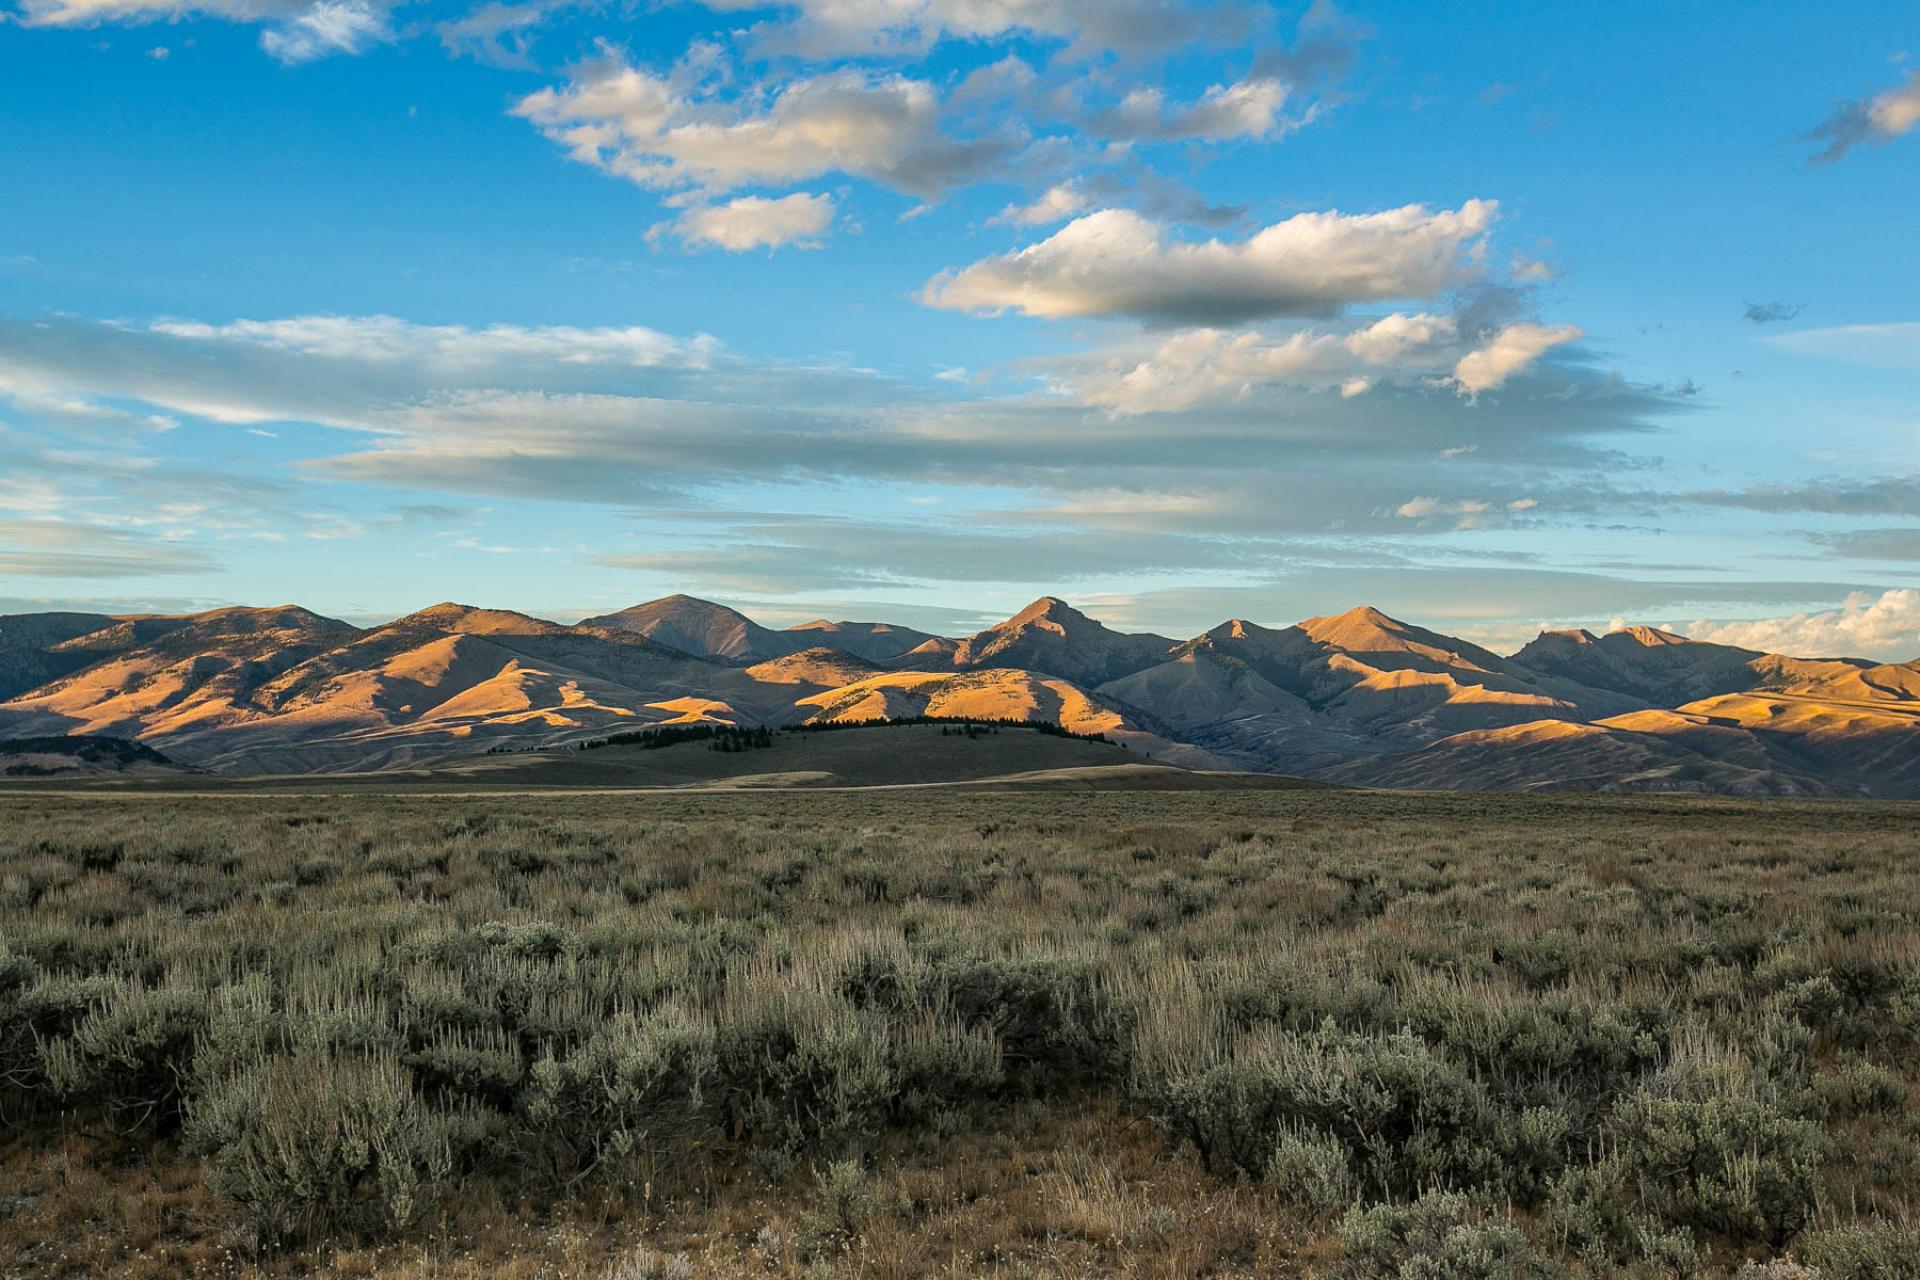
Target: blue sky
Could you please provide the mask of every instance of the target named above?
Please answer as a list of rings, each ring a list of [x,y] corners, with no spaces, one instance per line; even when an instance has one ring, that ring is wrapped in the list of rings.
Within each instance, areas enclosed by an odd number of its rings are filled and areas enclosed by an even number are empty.
[[[611,6],[504,0],[471,7],[333,0],[11,0],[0,52],[0,608],[170,609],[289,600],[361,620],[452,598],[568,618],[683,589],[782,623],[829,613],[964,630],[1052,591],[1113,622],[1185,636],[1233,615],[1278,624],[1360,603],[1506,647],[1546,625],[1648,621],[1749,644],[1905,658],[1920,655],[1920,235],[1920,24],[1911,5],[1458,6],[1150,0],[708,0]]]

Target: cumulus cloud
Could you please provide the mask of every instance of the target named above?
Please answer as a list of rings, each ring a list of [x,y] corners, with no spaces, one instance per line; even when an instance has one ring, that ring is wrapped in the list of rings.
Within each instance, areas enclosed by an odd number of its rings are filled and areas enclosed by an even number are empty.
[[[1290,94],[1287,84],[1276,77],[1259,77],[1210,88],[1197,102],[1170,106],[1162,89],[1149,86],[1136,87],[1112,107],[1088,115],[1082,123],[1096,135],[1121,141],[1225,141],[1243,138],[1265,138],[1301,124],[1304,120],[1286,121],[1281,114]]]
[[[741,197],[719,205],[694,206],[654,231],[670,233],[689,245],[714,247],[732,252],[787,246],[819,249],[835,215],[835,201],[830,195],[797,193],[781,198]]]
[[[1089,206],[1089,198],[1080,182],[1068,181],[1053,185],[1030,203],[1023,205],[1008,205],[990,221],[1000,224],[1027,226],[1050,225],[1064,221],[1085,211]]]
[[[1584,335],[1578,327],[1570,325],[1545,326],[1529,322],[1521,322],[1502,328],[1484,345],[1462,357],[1454,368],[1452,382],[1461,395],[1471,398],[1504,385],[1510,378],[1524,370],[1553,348],[1579,339]]]
[[[1454,315],[1397,312],[1341,330],[1306,328],[1283,334],[1205,327],[1183,330],[1144,349],[1132,342],[1102,354],[1043,362],[1053,389],[1117,415],[1178,412],[1198,406],[1245,399],[1259,388],[1281,383],[1333,392],[1351,400],[1387,383],[1450,385],[1466,398],[1498,386],[1525,369],[1545,351],[1579,336],[1577,328],[1517,324],[1489,330],[1471,330]]]
[[[1210,328],[1187,330],[1166,339],[1145,355],[1112,354],[1093,367],[1069,371],[1055,378],[1055,386],[1084,402],[1122,414],[1179,411],[1204,403],[1245,396],[1257,385],[1280,382],[1335,389],[1349,399],[1371,390],[1379,373],[1438,372],[1434,356],[1454,345],[1457,323],[1449,316],[1395,313],[1343,333],[1303,330],[1276,340],[1256,331],[1233,332]]]
[[[1854,656],[1906,662],[1920,657],[1920,589],[1890,589],[1877,596],[1867,592],[1853,592],[1838,609],[1762,619],[1730,622],[1696,621],[1684,629],[1689,638],[1794,656]]]
[[[1497,215],[1497,202],[1473,199],[1452,212],[1411,205],[1375,214],[1306,213],[1268,227],[1242,241],[1171,242],[1163,226],[1128,210],[1108,209],[1079,218],[1037,245],[935,276],[921,293],[923,303],[948,310],[1019,313],[1046,318],[1127,316],[1155,322],[1209,324],[1336,312],[1356,302],[1429,297],[1480,275],[1482,241]]]
[[[1913,131],[1920,118],[1920,67],[1910,71],[1904,84],[1875,95],[1838,105],[1826,121],[1803,135],[1803,140],[1825,145],[1811,159],[1811,163],[1822,165],[1835,163],[1855,147],[1863,144],[1884,145]]]
[[[529,93],[513,108],[579,161],[648,188],[726,191],[749,185],[779,185],[836,173],[854,175],[921,198],[934,198],[975,179],[1005,161],[1022,141],[1012,134],[955,139],[942,131],[940,98],[930,83],[902,76],[847,69],[793,81],[772,90],[763,108],[757,100],[726,100],[631,65],[611,51],[604,57],[576,68],[565,85]]]

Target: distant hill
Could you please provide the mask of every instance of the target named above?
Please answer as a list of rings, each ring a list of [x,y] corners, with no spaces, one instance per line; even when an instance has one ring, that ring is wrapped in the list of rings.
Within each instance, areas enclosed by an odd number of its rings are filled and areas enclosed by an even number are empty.
[[[770,748],[722,752],[701,741],[655,749],[629,745],[455,758],[381,776],[411,782],[455,785],[771,789],[847,786],[896,786],[986,782],[1021,787],[1136,785],[1181,789],[1242,785],[1299,786],[1299,781],[1234,774],[1222,777],[1157,764],[1118,745],[1053,736],[1011,726],[967,735],[959,725],[908,724],[773,734]]]
[[[1159,764],[1305,776],[1358,785],[1451,789],[1685,790],[1755,794],[1920,797],[1920,664],[1780,655],[1691,640],[1652,628],[1545,633],[1510,658],[1364,607],[1276,628],[1237,618],[1184,641],[1114,630],[1052,595],[975,634],[951,639],[881,622],[817,622],[777,631],[716,603],[678,595],[567,625],[508,611],[445,602],[377,627],[360,628],[293,606],[162,616],[39,614],[0,619],[0,733],[12,737],[104,735],[134,739],[191,766],[228,773],[360,773],[506,749],[564,746],[652,725],[786,726],[943,717],[1039,722],[1106,736]]]
[[[11,779],[128,774],[178,773],[185,772],[167,757],[136,741],[106,736],[63,736],[55,737],[0,739],[0,778]]]

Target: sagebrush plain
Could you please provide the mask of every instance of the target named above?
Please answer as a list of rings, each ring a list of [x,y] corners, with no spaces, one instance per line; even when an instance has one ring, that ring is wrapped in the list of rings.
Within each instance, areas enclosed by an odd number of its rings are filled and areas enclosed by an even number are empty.
[[[1043,794],[906,791],[754,795],[0,795],[0,1270],[9,1276],[790,1277],[1466,1277],[1815,1275],[1847,1280],[1920,1274],[1920,827],[1909,805],[1700,799],[1412,795],[1335,791]]]

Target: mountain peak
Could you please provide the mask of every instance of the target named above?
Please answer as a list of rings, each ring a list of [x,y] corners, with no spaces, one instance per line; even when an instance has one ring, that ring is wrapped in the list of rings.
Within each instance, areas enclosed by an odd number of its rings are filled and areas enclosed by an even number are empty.
[[[1635,625],[1621,628],[1610,634],[1627,636],[1642,646],[1650,648],[1694,644],[1692,640],[1674,633],[1644,625]]]
[[[1279,638],[1282,632],[1242,618],[1232,618],[1207,631],[1187,644],[1203,641],[1221,642],[1226,641],[1271,640]]]
[[[1003,626],[1051,623],[1061,626],[1092,623],[1091,619],[1058,597],[1042,596],[1010,618]]]
[[[539,634],[560,629],[558,625],[513,611],[487,609],[455,602],[442,602],[417,611],[398,619],[391,625],[397,627],[425,626],[444,631],[476,635]]]
[[[1314,640],[1342,648],[1360,648],[1372,641],[1384,638],[1402,640],[1417,634],[1418,630],[1389,616],[1373,606],[1361,605],[1338,614],[1309,619],[1299,624]]]

